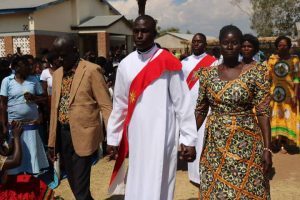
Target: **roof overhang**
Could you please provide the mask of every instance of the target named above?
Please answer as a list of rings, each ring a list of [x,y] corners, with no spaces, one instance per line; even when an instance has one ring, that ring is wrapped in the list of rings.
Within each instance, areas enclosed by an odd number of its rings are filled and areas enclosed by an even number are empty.
[[[166,35],[170,35],[183,41],[180,42],[181,44],[190,45],[192,41],[192,39],[194,36],[194,34],[184,34],[180,33],[166,32],[165,34],[160,37],[162,37]],[[206,36],[208,46],[209,45],[217,45],[219,41],[218,40],[217,38],[210,36]]]
[[[120,21],[123,21],[127,26],[131,27],[130,23],[128,21],[124,16],[120,15],[109,15],[107,16],[96,16],[91,18],[80,24],[76,26],[71,26],[71,30],[88,30],[103,29],[107,28],[115,24]]]
[[[30,13],[50,6],[55,5],[63,2],[67,0],[45,0],[40,2],[35,0],[36,1],[30,1],[30,2],[27,0],[26,3],[23,4],[12,1],[1,2],[2,6],[1,8],[0,6],[0,15],[10,14],[23,13]],[[13,2],[14,2],[14,4],[10,3]],[[7,5],[3,4],[6,3],[7,3]]]

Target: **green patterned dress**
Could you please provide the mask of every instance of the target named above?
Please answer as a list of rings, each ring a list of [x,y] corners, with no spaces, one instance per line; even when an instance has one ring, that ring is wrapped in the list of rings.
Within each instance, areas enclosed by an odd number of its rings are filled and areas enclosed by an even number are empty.
[[[265,180],[262,169],[263,139],[261,131],[258,125],[256,115],[265,116],[270,116],[270,82],[266,68],[260,65],[247,65],[238,78],[230,81],[221,80],[218,75],[218,66],[210,68],[203,68],[199,72],[200,87],[196,110],[196,115],[206,115],[210,106],[211,108],[211,113],[208,117],[206,125],[206,131],[204,148],[200,161],[200,199],[253,199],[257,200],[262,199],[270,199],[268,181]],[[253,112],[255,107],[255,115]]]

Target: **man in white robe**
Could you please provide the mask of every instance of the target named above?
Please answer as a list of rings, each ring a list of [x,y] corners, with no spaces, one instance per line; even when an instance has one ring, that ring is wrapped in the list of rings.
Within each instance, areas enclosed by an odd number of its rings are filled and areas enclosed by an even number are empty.
[[[196,158],[195,151],[195,147],[197,134],[194,114],[194,110],[190,109],[191,105],[190,96],[186,95],[188,91],[181,68],[181,63],[177,60],[180,66],[180,70],[176,71],[165,71],[145,89],[136,101],[137,101],[128,127],[129,165],[126,183],[125,196],[125,200],[173,200],[175,184],[175,180],[177,161],[178,132],[176,132],[176,116],[179,120],[179,128],[181,132],[181,137],[179,141],[181,144],[181,157],[188,161],[192,161]],[[134,23],[134,39],[137,49],[120,62],[118,69],[114,90],[113,110],[108,123],[107,135],[108,151],[111,157],[121,156],[118,150],[122,136],[124,121],[128,112],[128,100],[134,100],[134,96],[130,94],[131,83],[141,72],[149,64],[163,55],[169,56],[171,54],[159,48],[154,44],[154,39],[156,35],[155,20],[149,16],[145,15],[137,18]],[[124,178],[118,174],[113,182],[121,183],[117,179]]]
[[[205,35],[201,33],[194,34],[192,41],[192,50],[193,54],[182,61],[183,68],[182,68],[184,75],[186,81],[189,87],[189,92],[191,96],[192,107],[189,109],[195,110],[196,105],[199,92],[199,83],[198,78],[192,76],[198,72],[199,68],[204,67],[214,66],[218,64],[218,61],[213,57],[204,52],[207,44]],[[197,144],[196,148],[197,154],[196,161],[188,163],[188,173],[190,181],[197,186],[198,186],[200,182],[199,165],[200,158],[203,146],[205,129],[205,121],[198,131]],[[194,81],[193,78],[197,78]]]

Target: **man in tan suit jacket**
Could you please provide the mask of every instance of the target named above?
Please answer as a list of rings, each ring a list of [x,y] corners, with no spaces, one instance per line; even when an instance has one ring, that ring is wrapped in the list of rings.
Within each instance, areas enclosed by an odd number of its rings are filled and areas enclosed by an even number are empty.
[[[49,157],[53,162],[56,158],[56,154],[59,152],[67,174],[69,183],[76,200],[86,200],[93,199],[90,192],[90,178],[92,159],[93,154],[96,152],[103,137],[100,125],[100,111],[102,112],[105,124],[106,125],[112,109],[112,104],[107,87],[99,66],[79,58],[74,40],[69,36],[58,37],[54,42],[53,48],[60,58],[62,62],[62,66],[53,73],[53,83],[51,105],[50,129],[48,145],[49,147]]]

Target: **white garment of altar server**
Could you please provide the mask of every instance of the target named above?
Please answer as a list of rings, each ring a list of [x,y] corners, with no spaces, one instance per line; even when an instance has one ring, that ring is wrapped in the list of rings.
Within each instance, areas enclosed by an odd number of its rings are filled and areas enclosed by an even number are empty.
[[[202,151],[204,140],[205,129],[206,119],[203,124],[198,131],[197,142],[196,150],[197,154],[197,156],[194,162],[192,162],[188,163],[188,170],[189,180],[195,183],[199,184],[200,182],[199,166],[200,158]],[[194,55],[190,56],[181,61],[183,66],[182,71],[183,71],[185,80],[186,80],[190,73],[195,67],[206,55],[208,54],[204,53],[198,56]],[[190,91],[192,105],[191,109],[194,111],[196,106],[199,92],[199,81],[197,81]],[[217,59],[215,62],[213,62],[211,66],[216,66],[218,63]]]
[[[129,164],[125,192],[125,200],[173,200],[175,183],[175,179],[177,164],[177,151],[179,134],[176,130],[176,115],[179,120],[179,128],[181,132],[180,142],[188,146],[196,146],[197,129],[196,131],[194,112],[191,108],[191,102],[190,97],[187,93],[188,88],[184,81],[184,77],[182,71],[170,72],[167,71],[146,88],[137,101],[128,129],[129,153]],[[108,123],[107,138],[108,145],[118,146],[121,138],[123,125],[127,112],[128,95],[131,82],[149,61],[150,58],[154,59],[160,54],[162,50],[155,46],[146,53],[139,53],[135,51],[122,60],[118,68],[114,91],[113,110]]]

